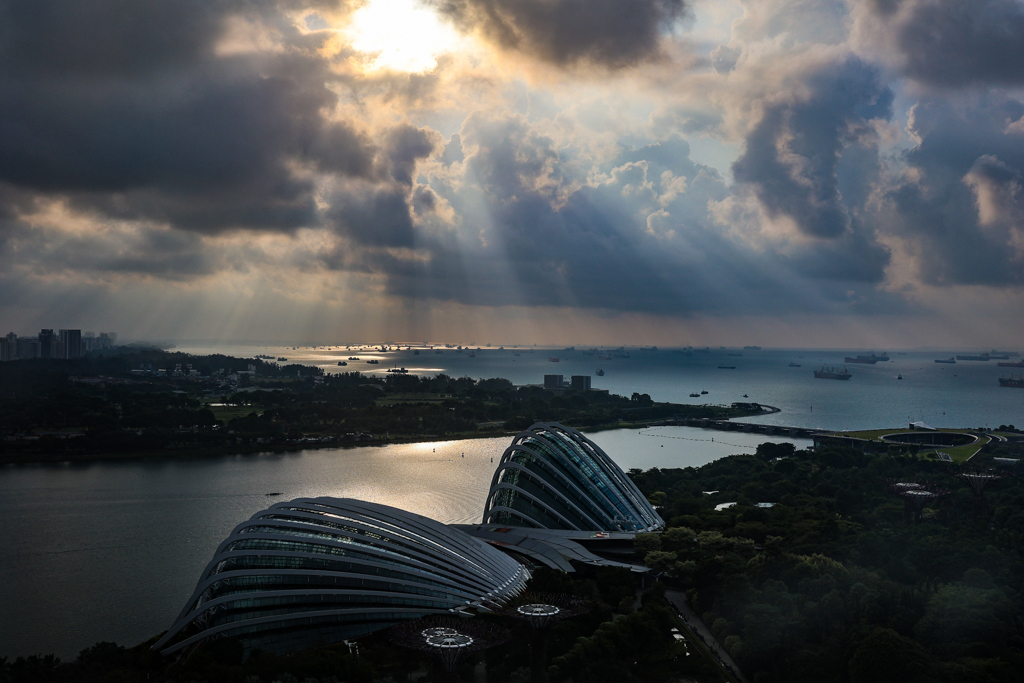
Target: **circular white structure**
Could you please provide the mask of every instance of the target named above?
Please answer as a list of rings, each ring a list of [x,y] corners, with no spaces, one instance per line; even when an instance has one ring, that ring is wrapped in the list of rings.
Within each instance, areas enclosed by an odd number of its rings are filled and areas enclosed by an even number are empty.
[[[532,604],[528,605],[523,605],[517,608],[517,612],[522,615],[527,617],[548,618],[558,615],[561,610],[557,607],[553,605],[541,604]]]
[[[432,635],[426,638],[426,643],[432,647],[444,649],[457,649],[469,647],[474,643],[474,639],[467,635],[456,632],[452,632],[444,634]]]

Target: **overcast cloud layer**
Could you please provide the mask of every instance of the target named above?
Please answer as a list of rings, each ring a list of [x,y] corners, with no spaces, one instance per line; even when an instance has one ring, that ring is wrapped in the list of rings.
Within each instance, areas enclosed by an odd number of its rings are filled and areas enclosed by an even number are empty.
[[[0,0],[0,321],[19,334],[45,327],[113,328],[133,337],[347,341],[390,338],[458,340],[481,329],[521,342],[565,340],[676,344],[757,341],[780,344],[1011,344],[1024,330],[1024,9],[1019,0],[426,0],[415,7],[448,31],[428,68],[387,67],[386,56],[352,38],[365,2],[295,0]],[[409,7],[408,0],[370,0],[370,6]]]

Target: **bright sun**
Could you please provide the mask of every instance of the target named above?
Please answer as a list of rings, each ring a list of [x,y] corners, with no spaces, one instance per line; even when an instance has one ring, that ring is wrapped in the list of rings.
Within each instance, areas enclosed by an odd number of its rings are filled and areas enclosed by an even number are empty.
[[[354,49],[373,57],[368,69],[385,69],[417,73],[431,70],[437,65],[436,56],[459,49],[462,39],[454,29],[441,21],[437,15],[416,0],[370,0],[353,14],[351,25],[346,32]]]

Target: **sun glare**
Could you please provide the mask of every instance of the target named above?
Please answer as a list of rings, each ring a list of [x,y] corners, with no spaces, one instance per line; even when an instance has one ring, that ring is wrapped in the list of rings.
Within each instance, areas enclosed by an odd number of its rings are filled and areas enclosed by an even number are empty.
[[[367,55],[371,60],[368,65],[368,69],[385,69],[409,72],[422,72],[432,70],[436,65],[438,56],[458,49],[462,39],[454,29],[440,20],[436,14],[416,0],[371,0],[353,14],[352,22],[347,32],[353,48]]]

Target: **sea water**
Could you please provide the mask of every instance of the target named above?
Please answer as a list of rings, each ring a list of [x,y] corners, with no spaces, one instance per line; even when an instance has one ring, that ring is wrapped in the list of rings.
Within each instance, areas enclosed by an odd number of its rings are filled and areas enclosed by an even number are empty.
[[[752,401],[778,407],[781,412],[751,420],[780,425],[837,430],[849,430],[903,426],[921,420],[935,427],[996,427],[1001,424],[1024,425],[1024,390],[1000,387],[997,379],[1022,369],[997,367],[996,361],[980,362],[962,361],[952,365],[934,363],[935,359],[949,358],[954,352],[921,352],[890,353],[890,361],[872,364],[844,364],[844,357],[860,355],[866,351],[798,349],[744,350],[715,349],[700,351],[633,349],[623,352],[552,349],[431,349],[388,351],[339,347],[218,347],[191,345],[173,350],[197,354],[219,353],[250,358],[258,354],[289,358],[281,365],[293,363],[318,366],[328,373],[357,371],[369,375],[385,375],[388,369],[405,367],[412,374],[467,376],[478,378],[504,377],[517,384],[542,384],[544,374],[590,375],[594,389],[607,389],[616,394],[647,393],[656,401],[696,404]],[[853,376],[848,380],[815,379],[814,369],[845,366]],[[366,364],[366,360],[379,360],[379,365]],[[347,361],[348,356],[358,356],[359,361]],[[720,364],[736,369],[719,369]]]

